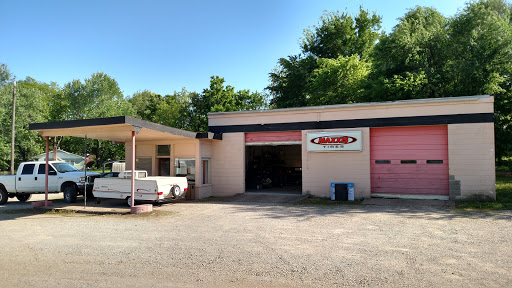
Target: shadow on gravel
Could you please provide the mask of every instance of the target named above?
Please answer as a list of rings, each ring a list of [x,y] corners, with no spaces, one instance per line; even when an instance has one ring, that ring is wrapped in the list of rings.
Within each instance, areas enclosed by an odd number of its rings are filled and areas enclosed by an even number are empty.
[[[431,220],[451,220],[461,218],[490,219],[495,220],[512,220],[512,211],[467,211],[454,209],[425,207],[402,207],[380,206],[350,205],[340,205],[334,206],[273,203],[247,203],[225,202],[212,202],[205,203],[197,202],[195,204],[205,204],[230,205],[225,209],[231,209],[233,213],[257,213],[265,217],[278,219],[283,218],[295,218],[303,220],[307,220],[312,218],[326,216],[343,216],[352,215],[356,217],[358,214],[379,213],[385,213],[407,218]]]

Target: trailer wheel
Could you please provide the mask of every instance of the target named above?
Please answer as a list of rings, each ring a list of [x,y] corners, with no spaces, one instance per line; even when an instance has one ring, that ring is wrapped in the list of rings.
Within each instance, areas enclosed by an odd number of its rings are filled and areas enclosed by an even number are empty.
[[[130,208],[131,206],[131,196],[127,197],[127,204]]]
[[[0,205],[2,205],[6,203],[8,199],[8,194],[6,190],[4,189],[6,188],[0,187]]]
[[[16,198],[21,202],[25,202],[31,198],[32,194],[20,193],[16,193]]]
[[[177,198],[181,196],[181,190],[179,186],[178,185],[174,186],[171,190],[171,192],[174,198]]]
[[[70,185],[65,186],[63,193],[64,195],[64,199],[66,203],[75,203],[77,199],[77,192],[74,185],[70,184]]]

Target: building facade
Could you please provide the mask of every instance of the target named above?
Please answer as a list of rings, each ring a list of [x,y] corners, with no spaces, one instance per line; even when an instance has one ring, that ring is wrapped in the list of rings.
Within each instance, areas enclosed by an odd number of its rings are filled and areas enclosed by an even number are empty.
[[[329,198],[331,183],[353,183],[355,198],[382,197],[428,199],[460,199],[474,196],[495,199],[495,172],[493,106],[493,96],[460,97],[298,108],[261,111],[215,113],[209,114],[209,130],[214,133],[222,134],[222,140],[212,144],[212,195],[227,196],[245,191],[262,190],[274,191],[294,184],[299,193]]]

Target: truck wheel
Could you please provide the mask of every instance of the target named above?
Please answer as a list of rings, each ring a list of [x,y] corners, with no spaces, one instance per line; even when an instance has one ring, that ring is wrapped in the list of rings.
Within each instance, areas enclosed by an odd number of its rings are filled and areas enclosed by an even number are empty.
[[[181,196],[181,190],[179,186],[176,186],[172,188],[171,191],[172,194],[174,198],[177,198]]]
[[[68,203],[75,203],[77,199],[77,192],[74,186],[75,185],[67,185],[64,189],[63,193],[65,202]]]
[[[17,193],[16,196],[17,200],[21,202],[25,202],[31,198],[32,194],[21,193]]]
[[[0,205],[2,205],[6,203],[8,199],[8,194],[6,190],[4,189],[6,188],[0,187]]]

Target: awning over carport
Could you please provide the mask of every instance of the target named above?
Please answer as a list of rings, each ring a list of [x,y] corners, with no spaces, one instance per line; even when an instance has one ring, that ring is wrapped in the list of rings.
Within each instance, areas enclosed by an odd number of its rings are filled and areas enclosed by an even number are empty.
[[[119,116],[117,117],[101,118],[78,120],[63,121],[29,124],[29,130],[37,131],[42,136],[46,139],[46,156],[47,164],[45,192],[45,206],[48,206],[48,167],[49,137],[60,136],[70,136],[112,141],[116,143],[131,143],[132,151],[132,159],[135,159],[135,138],[141,141],[176,140],[183,139],[213,139],[222,140],[221,134],[192,132],[150,122],[127,116]],[[132,213],[134,210],[134,177],[132,177],[131,190],[131,201]],[[135,170],[135,161],[132,161],[131,170]]]
[[[38,131],[42,137],[65,136],[85,137],[85,134],[89,138],[112,141],[123,143],[131,141],[131,131],[137,132],[137,139],[142,141],[149,140],[153,141],[158,140],[171,140],[192,138],[195,139],[214,139],[221,140],[221,134],[193,132],[162,125],[128,116],[119,116],[117,117],[101,118],[78,120],[63,121],[40,123],[33,123],[29,125],[29,130]]]

